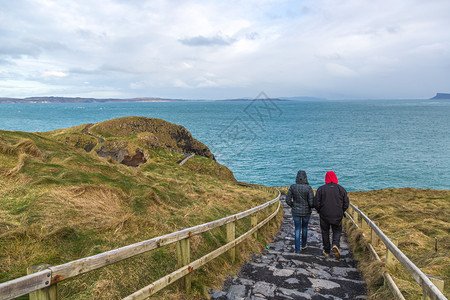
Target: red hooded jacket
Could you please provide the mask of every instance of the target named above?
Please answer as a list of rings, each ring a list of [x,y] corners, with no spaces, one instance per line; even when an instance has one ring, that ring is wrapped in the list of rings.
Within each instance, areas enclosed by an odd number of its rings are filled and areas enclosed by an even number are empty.
[[[349,205],[349,201],[347,193],[345,189],[337,183],[338,181],[336,174],[332,171],[326,172],[325,180],[326,184],[321,186],[317,189],[316,194],[314,198],[314,207],[318,212],[321,218],[325,220],[328,223],[337,225],[341,223],[344,213],[347,209]]]

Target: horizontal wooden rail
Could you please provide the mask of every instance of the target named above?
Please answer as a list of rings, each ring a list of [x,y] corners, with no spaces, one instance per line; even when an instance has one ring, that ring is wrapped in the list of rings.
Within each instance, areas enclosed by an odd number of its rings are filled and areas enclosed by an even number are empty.
[[[51,274],[51,270],[45,270],[39,272],[16,279],[0,284],[0,299],[13,299],[22,295],[24,295],[43,288],[50,286]]]
[[[260,228],[276,216],[281,206],[280,202],[278,202],[278,206],[275,212],[262,221],[257,225],[251,229],[234,240],[224,245],[210,253],[185,266],[163,277],[149,285],[127,297],[123,298],[123,300],[132,300],[145,299],[150,296],[157,292],[166,287],[177,280],[197,269],[231,249],[249,237]]]
[[[243,212],[217,220],[161,236],[109,251],[56,266],[50,266],[47,270],[18,278],[8,282],[0,283],[0,300],[12,299],[33,292],[65,280],[118,262],[179,241],[241,219],[260,211],[279,201],[281,193],[278,190],[278,196],[272,200]],[[47,277],[45,281],[43,277]]]
[[[375,223],[371,220],[360,210],[354,205],[350,202],[350,207],[362,218],[378,237],[385,245],[387,249],[391,252],[400,263],[422,288],[427,295],[433,300],[448,300],[443,294],[419,268],[390,240],[378,227]]]
[[[405,300],[401,292],[388,272],[384,271],[382,275],[394,295],[396,299],[397,300]],[[367,243],[367,247],[372,255],[376,260],[381,262],[380,258],[371,244],[372,243]],[[345,212],[346,217],[348,218],[353,225],[354,226],[355,226],[358,230],[359,226],[349,213]],[[363,232],[363,236],[365,236],[364,234]]]

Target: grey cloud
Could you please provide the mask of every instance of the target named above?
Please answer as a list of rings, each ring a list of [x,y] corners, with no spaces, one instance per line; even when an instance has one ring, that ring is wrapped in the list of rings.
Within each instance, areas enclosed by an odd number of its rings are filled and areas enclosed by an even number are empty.
[[[73,68],[69,69],[69,73],[76,74],[89,75],[96,74],[100,71],[99,70],[95,70],[85,69],[81,67],[76,67],[78,68]]]
[[[100,65],[99,71],[107,72],[130,73],[132,73],[128,70],[127,70],[125,66],[114,65],[110,64],[105,64],[101,66]]]
[[[255,40],[259,38],[259,34],[256,32],[251,32],[246,34],[246,38],[249,40]]]
[[[23,56],[28,56],[36,58],[40,55],[42,51],[38,48],[34,47],[30,47],[30,45],[22,44],[6,44],[0,43],[3,44],[0,48],[0,55],[5,56],[7,56],[13,58],[20,58]]]
[[[5,59],[1,59],[0,57],[0,65],[14,65],[14,63],[9,60]]]
[[[218,35],[211,37],[197,36],[183,39],[179,39],[179,43],[180,42],[185,45],[190,46],[227,46],[233,44],[236,40],[236,39],[228,37],[224,37],[220,35]]]
[[[396,34],[400,32],[400,28],[399,27],[395,27],[391,26],[390,27],[386,27],[385,30],[390,33],[392,34]]]
[[[50,51],[63,50],[67,50],[66,46],[58,42],[39,38],[26,38],[19,41],[14,41],[10,39],[4,39],[0,40],[0,55],[9,57],[17,59],[23,56],[38,58],[43,52]]]
[[[34,47],[47,51],[68,50],[68,47],[64,44],[60,42],[42,38],[30,37],[32,38],[25,38],[23,42]]]

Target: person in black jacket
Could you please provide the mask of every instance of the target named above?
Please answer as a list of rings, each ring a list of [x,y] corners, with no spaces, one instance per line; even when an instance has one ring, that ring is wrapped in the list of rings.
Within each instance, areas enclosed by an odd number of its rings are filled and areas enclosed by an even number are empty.
[[[292,209],[292,216],[294,221],[295,231],[295,252],[298,253],[307,248],[307,241],[308,225],[311,214],[311,210],[313,206],[314,193],[311,187],[308,183],[306,172],[302,170],[297,172],[296,184],[291,185],[286,196],[286,202]],[[300,239],[300,230],[301,232],[301,242]]]
[[[330,255],[330,250],[332,250],[336,258],[340,258],[340,238],[342,231],[342,218],[349,205],[349,201],[347,193],[343,187],[339,185],[337,177],[333,171],[326,172],[325,180],[326,184],[319,187],[314,198],[314,206],[320,216],[320,223],[323,245],[323,252],[324,256],[329,257]],[[332,230],[332,248],[330,244],[330,226]]]

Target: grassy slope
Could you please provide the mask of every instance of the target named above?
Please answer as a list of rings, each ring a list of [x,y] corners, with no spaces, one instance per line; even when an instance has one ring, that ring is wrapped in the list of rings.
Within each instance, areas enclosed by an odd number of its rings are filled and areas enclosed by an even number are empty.
[[[390,239],[397,239],[400,250],[406,254],[424,273],[436,276],[446,281],[445,294],[450,295],[449,281],[450,277],[450,190],[432,190],[404,188],[362,192],[350,192],[351,201],[361,209],[371,220],[375,221]],[[421,290],[418,285],[412,282],[412,278],[402,271],[403,267],[398,267],[395,271],[395,278],[407,299],[420,299]],[[376,290],[380,288],[380,281],[373,286],[374,299],[384,299],[387,291]],[[380,245],[376,250],[381,257],[385,256],[384,245]],[[435,237],[438,241],[438,252],[435,251]],[[373,272],[372,265],[365,272]]]
[[[176,162],[183,158],[182,154],[162,150],[148,149],[149,160],[139,168],[132,168],[100,158],[93,151],[89,153],[66,144],[47,134],[0,131],[0,283],[24,275],[28,266],[43,263],[55,265],[175,231],[182,227],[187,227],[213,220],[247,209],[272,199],[274,195],[241,186],[228,176],[229,170],[208,158],[196,157],[181,167]],[[175,247],[168,246],[155,251],[65,282],[58,287],[62,298],[77,299],[90,299],[94,298],[115,299],[123,297],[148,284],[168,271],[175,269]],[[197,273],[193,283],[193,298],[205,296],[205,287],[219,284],[225,273],[218,272],[219,267],[226,266],[225,271],[232,269],[223,257]],[[194,260],[203,253],[220,245],[225,241],[225,230],[216,230],[212,233],[192,238],[192,255]],[[243,259],[251,251],[258,251],[266,241],[262,236],[259,241],[250,241],[243,246]],[[176,286],[164,292],[157,297],[178,299],[179,295]],[[251,225],[245,219],[238,227],[238,232]],[[266,237],[273,230],[267,228]]]

